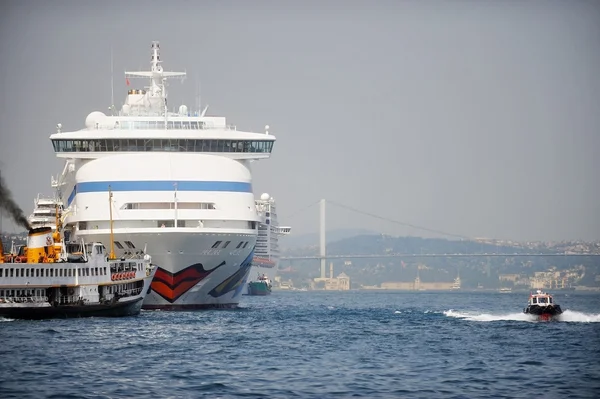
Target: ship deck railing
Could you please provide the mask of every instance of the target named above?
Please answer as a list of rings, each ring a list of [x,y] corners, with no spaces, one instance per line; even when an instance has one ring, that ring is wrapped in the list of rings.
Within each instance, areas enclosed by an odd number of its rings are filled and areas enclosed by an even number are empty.
[[[121,296],[127,297],[128,296],[134,296],[138,295],[142,292],[143,288],[144,287],[140,287],[138,288],[134,288],[132,289],[119,291],[116,293],[114,294],[118,294],[121,298]]]
[[[28,297],[8,297],[4,296],[6,297],[0,297],[0,304],[21,303],[41,303],[48,302],[48,297],[44,296]]]

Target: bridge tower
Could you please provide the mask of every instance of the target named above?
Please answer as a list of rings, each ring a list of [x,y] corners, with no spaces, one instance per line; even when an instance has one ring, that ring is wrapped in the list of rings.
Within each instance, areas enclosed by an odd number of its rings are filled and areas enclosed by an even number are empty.
[[[325,218],[326,200],[321,198],[320,205],[320,278],[326,278],[326,225]]]

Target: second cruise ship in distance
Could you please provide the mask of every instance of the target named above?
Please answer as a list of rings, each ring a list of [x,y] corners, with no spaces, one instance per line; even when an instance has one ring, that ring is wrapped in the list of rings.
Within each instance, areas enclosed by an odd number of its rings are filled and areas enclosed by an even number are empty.
[[[53,182],[63,206],[63,226],[72,239],[82,237],[87,242],[98,241],[108,246],[112,220],[117,256],[127,257],[148,248],[154,263],[159,266],[143,308],[178,310],[237,306],[251,267],[256,243],[259,219],[254,200],[250,161],[269,158],[276,138],[266,128],[264,133],[244,132],[226,124],[226,118],[206,116],[206,109],[190,112],[184,104],[170,112],[167,107],[166,80],[186,76],[181,72],[165,72],[162,67],[158,42],[151,42],[151,71],[125,72],[127,86],[132,78],[146,78],[150,86],[129,89],[125,103],[119,111],[112,107],[112,116],[96,111],[86,117],[84,130],[65,132],[58,123],[56,133],[50,137],[57,156],[66,160],[63,171]],[[107,199],[109,189],[112,193],[111,201]]]
[[[257,242],[252,266],[249,277],[249,281],[253,281],[261,276],[265,276],[271,282],[275,281],[275,276],[277,272],[280,255],[279,242],[279,236],[291,234],[291,227],[287,226],[280,226],[278,220],[276,204],[274,198],[267,193],[263,193],[260,198],[255,201],[259,218]],[[243,291],[244,294],[249,294],[248,285]]]

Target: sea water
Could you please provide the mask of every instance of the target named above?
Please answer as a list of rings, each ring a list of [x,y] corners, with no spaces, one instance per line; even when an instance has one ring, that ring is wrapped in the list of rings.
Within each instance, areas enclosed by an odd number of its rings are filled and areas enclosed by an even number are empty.
[[[338,398],[353,397],[378,398],[600,398],[600,294],[572,292],[553,295],[564,311],[558,322],[539,322],[522,313],[529,293],[463,292],[309,292],[276,292],[266,297],[244,297],[239,309],[190,312],[145,311],[136,317],[32,321],[0,320],[0,398],[198,398]]]

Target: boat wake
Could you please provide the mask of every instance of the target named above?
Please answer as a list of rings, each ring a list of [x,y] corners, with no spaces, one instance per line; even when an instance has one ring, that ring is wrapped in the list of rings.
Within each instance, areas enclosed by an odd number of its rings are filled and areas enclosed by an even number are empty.
[[[596,323],[600,322],[600,314],[590,314],[569,310],[565,310],[559,317],[559,321],[572,322],[587,322]]]
[[[496,321],[514,321],[537,322],[537,318],[533,315],[520,312],[509,313],[505,314],[494,314],[460,311],[456,311],[451,309],[443,312],[445,316],[471,321],[489,322]],[[562,314],[557,317],[557,321],[568,322],[586,322],[590,323],[600,322],[600,314],[591,314],[569,310],[565,310]]]

